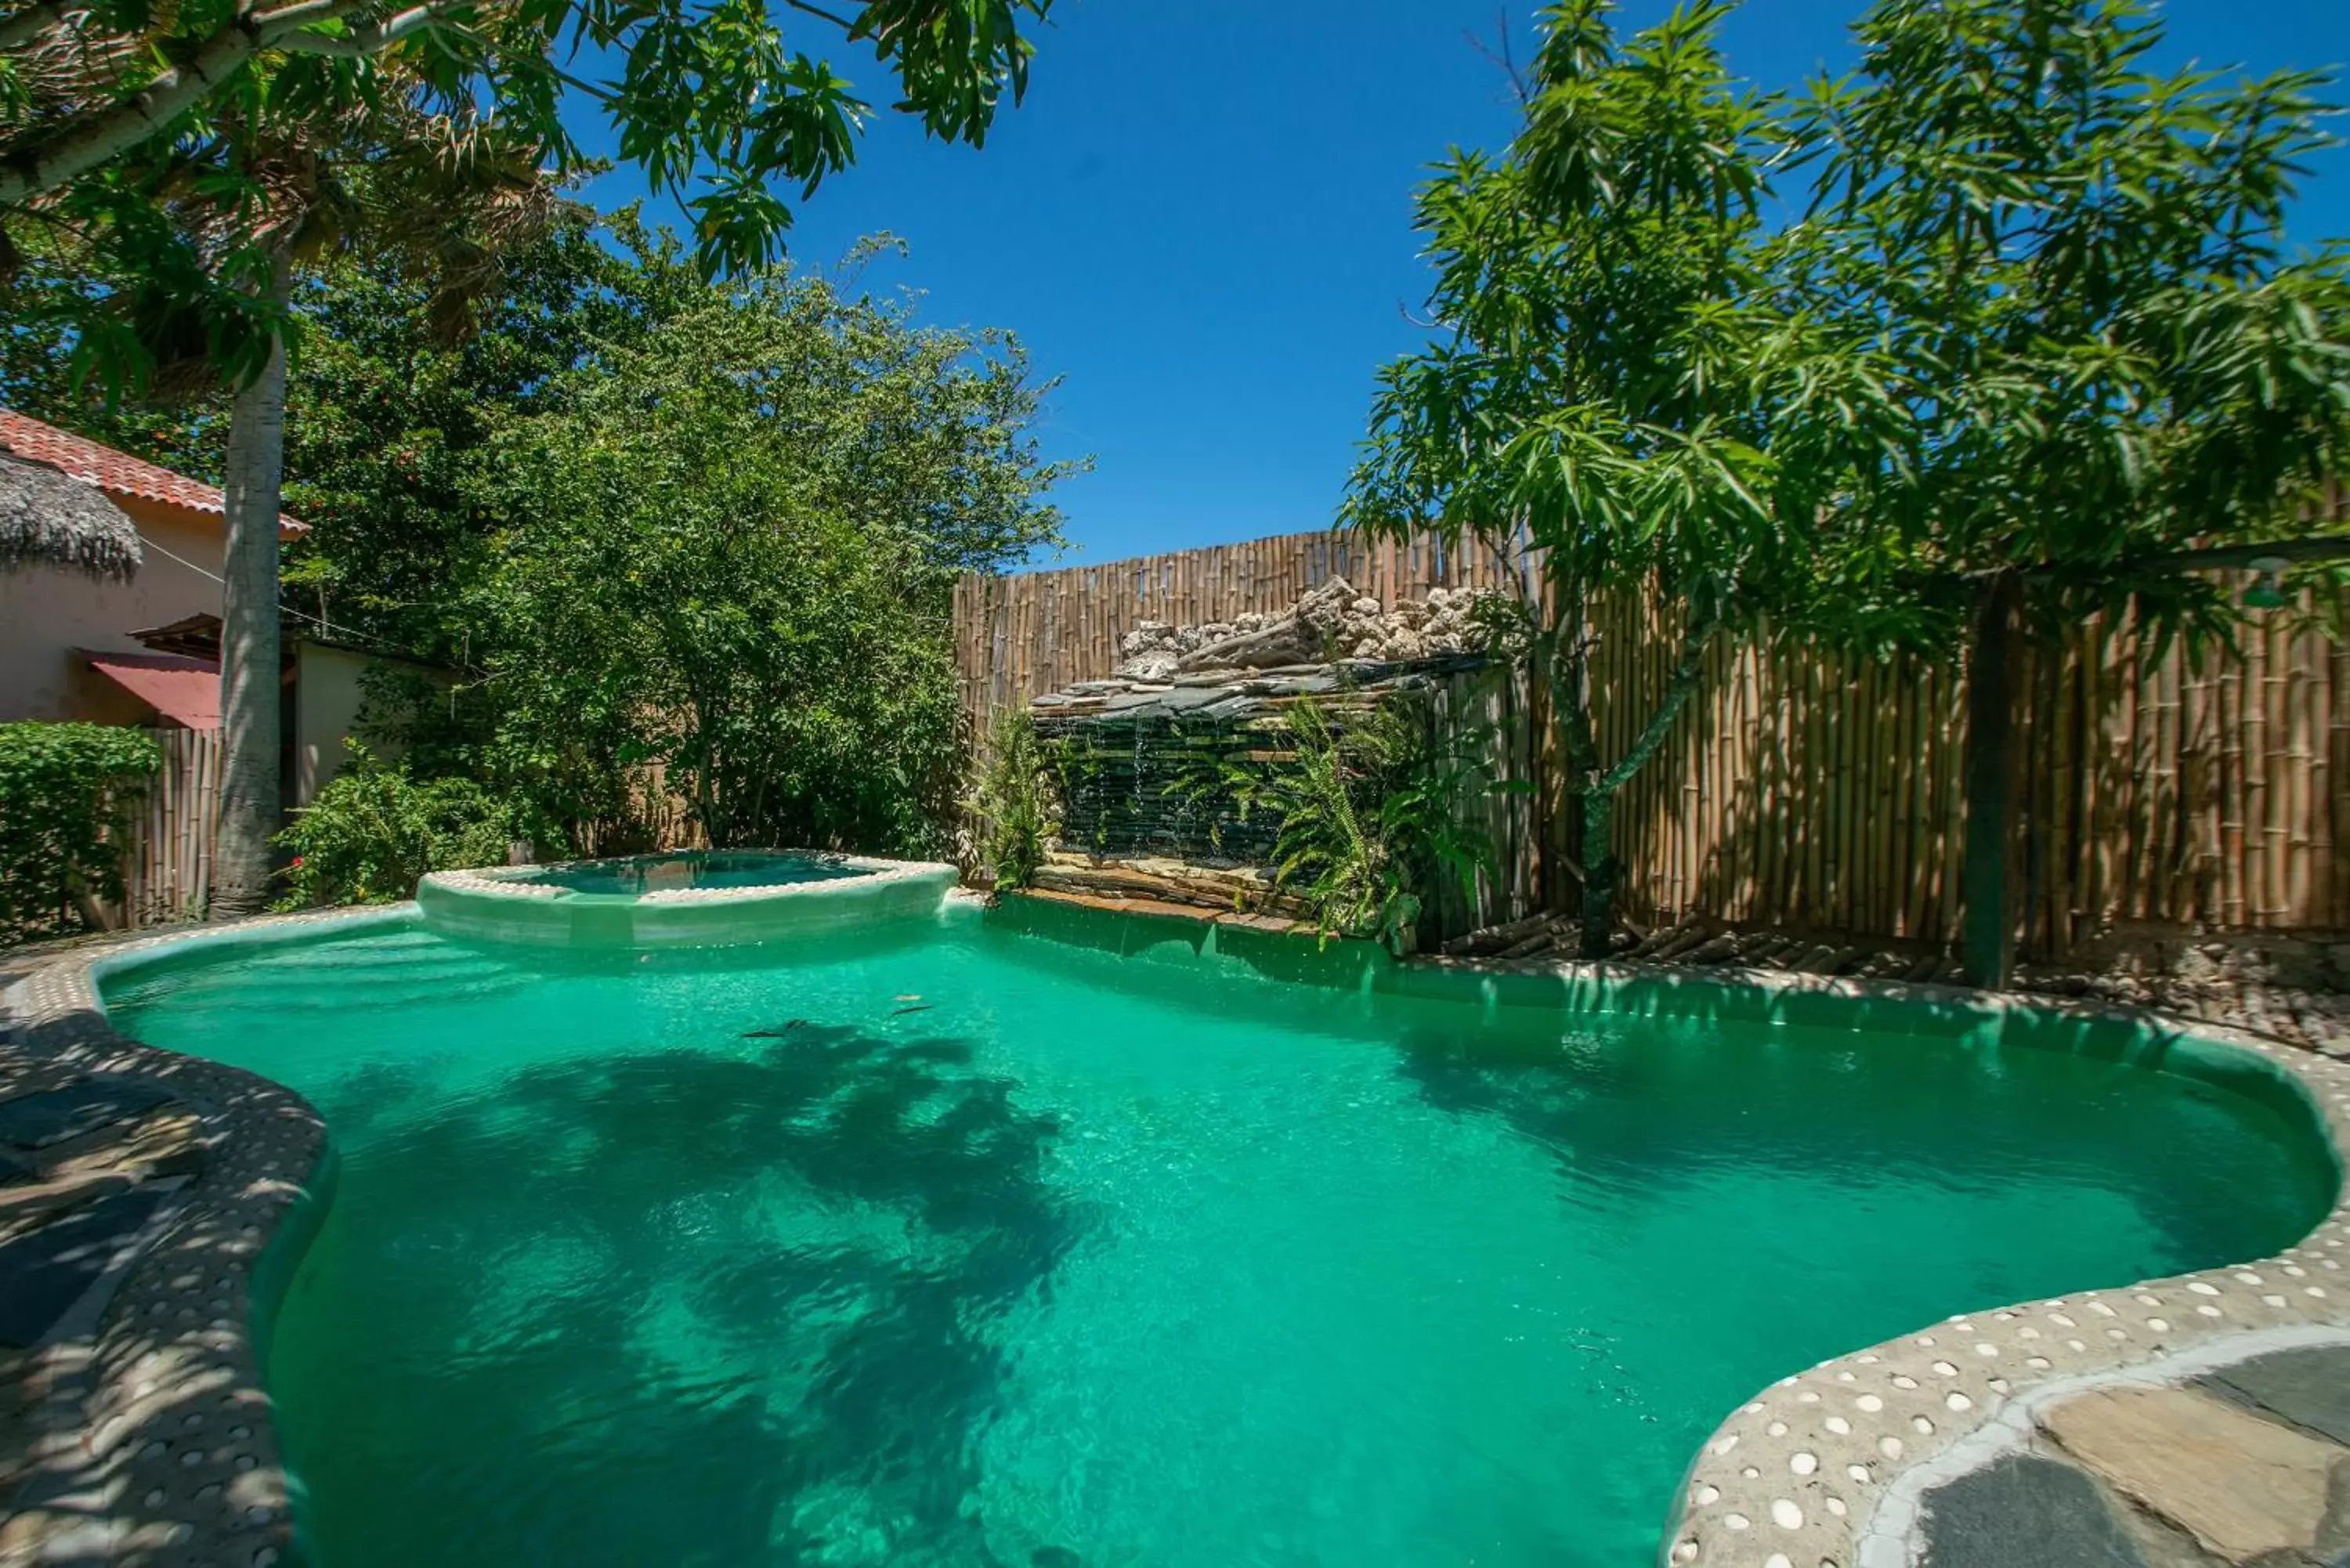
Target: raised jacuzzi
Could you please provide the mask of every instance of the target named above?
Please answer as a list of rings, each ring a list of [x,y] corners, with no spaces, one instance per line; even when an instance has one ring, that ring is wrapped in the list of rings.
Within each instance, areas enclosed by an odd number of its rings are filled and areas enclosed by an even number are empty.
[[[838,931],[847,926],[935,912],[959,878],[954,867],[808,851],[752,850],[698,852],[431,874],[420,885],[417,899],[428,926],[452,934],[499,940],[609,949],[727,946]]]

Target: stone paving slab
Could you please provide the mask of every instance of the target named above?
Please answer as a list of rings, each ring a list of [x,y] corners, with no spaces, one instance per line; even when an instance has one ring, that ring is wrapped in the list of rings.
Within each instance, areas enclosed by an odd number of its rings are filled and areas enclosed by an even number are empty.
[[[2203,1548],[2233,1568],[2273,1553],[2314,1553],[2318,1544],[2334,1466],[2350,1459],[2350,1450],[2262,1418],[2241,1407],[2188,1389],[2117,1389],[2089,1393],[2058,1406],[2043,1418],[2043,1428],[2081,1464],[2135,1503],[2187,1531]]]
[[[2059,1394],[2029,1411],[2009,1450],[1926,1491],[1908,1552],[1886,1559],[1936,1568],[2074,1568],[2074,1561],[2098,1568],[2344,1568],[2350,1563],[2350,1449],[2241,1396],[2241,1383],[2286,1395],[2339,1386],[2350,1373],[2350,1341],[2284,1351],[2251,1350],[2163,1383],[2124,1381]],[[2085,1556],[2079,1544],[2085,1526],[2094,1536]]]
[[[205,1139],[203,1119],[186,1106],[168,1101],[151,1112],[46,1146],[33,1157],[32,1172],[38,1181],[58,1181],[109,1171],[140,1179],[154,1175],[193,1174],[202,1168]]]
[[[169,1091],[154,1085],[94,1082],[67,1085],[0,1101],[0,1142],[17,1151],[33,1150],[90,1132],[164,1104],[172,1098]]]
[[[2199,1386],[2223,1397],[2230,1397],[2343,1445],[2350,1445],[2350,1355],[2323,1348],[2272,1353],[2251,1358],[2198,1380]]]
[[[2012,1454],[1929,1494],[1922,1568],[2152,1568],[2136,1547],[2095,1480],[2070,1466],[2028,1454]]]
[[[26,1350],[40,1344],[66,1314],[115,1262],[152,1216],[166,1194],[151,1187],[111,1193],[30,1232],[0,1244],[0,1344]]]

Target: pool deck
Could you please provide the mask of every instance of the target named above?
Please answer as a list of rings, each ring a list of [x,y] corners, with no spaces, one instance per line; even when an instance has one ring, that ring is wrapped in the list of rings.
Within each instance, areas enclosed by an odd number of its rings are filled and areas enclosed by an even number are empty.
[[[275,1306],[255,1266],[320,1168],[324,1125],[301,1096],[254,1074],[140,1044],[113,1031],[98,1003],[92,970],[113,956],[184,942],[241,942],[307,925],[383,919],[375,912],[329,911],[81,945],[0,961],[11,983],[0,1002],[0,1289],[15,1307],[0,1318],[0,1565],[270,1568],[296,1561],[286,1484],[256,1353],[255,1309]],[[63,1272],[72,1288],[36,1293],[25,1285]]]
[[[2294,1249],[2245,1264],[1960,1316],[1783,1378],[1731,1416],[1697,1454],[1661,1548],[1666,1564],[1747,1568],[2343,1568],[2350,1557],[2350,1210],[2345,1202]],[[0,1320],[1,1568],[55,1563],[289,1565],[296,1558],[286,1486],[256,1354],[255,1324],[275,1305],[261,1251],[319,1176],[325,1128],[299,1096],[251,1074],[139,1044],[114,1032],[98,1004],[94,970],[120,955],[176,943],[241,944],[305,926],[404,919],[399,909],[288,916],[18,957],[0,1015],[0,1293],[28,1304]],[[2350,1064],[2248,1034],[2123,1015],[2233,1047],[2307,1090],[2340,1151],[2350,1156]],[[1941,987],[1708,971],[1769,992],[2114,1016],[2110,1010],[2004,1000]],[[1627,977],[1624,967],[1447,962],[1413,967],[1558,978]],[[71,1290],[12,1292],[11,1258],[22,1279],[70,1277]]]

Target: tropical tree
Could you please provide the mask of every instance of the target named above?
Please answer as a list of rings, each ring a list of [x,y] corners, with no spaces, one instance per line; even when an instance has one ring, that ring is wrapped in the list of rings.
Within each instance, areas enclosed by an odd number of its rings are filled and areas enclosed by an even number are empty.
[[[600,804],[567,793],[579,774],[608,789],[627,763],[658,762],[714,845],[801,844],[885,850],[935,850],[951,811],[961,748],[951,649],[951,579],[962,568],[1001,565],[1058,537],[1059,514],[1041,496],[1074,465],[1044,461],[1028,429],[1047,387],[1030,381],[1021,348],[1005,334],[920,330],[905,306],[847,293],[828,278],[773,269],[717,286],[638,343],[608,348],[564,382],[548,411],[504,428],[484,473],[488,509],[505,520],[490,570],[468,604],[488,646],[481,657],[497,705],[495,767],[580,816]]]
[[[1581,809],[1584,950],[1604,955],[1614,923],[1617,869],[1611,842],[1613,798],[1661,744],[1697,681],[1703,650],[1718,633],[1752,636],[1770,610],[1800,597],[1820,548],[1818,495],[1777,492],[1808,476],[1776,473],[1768,455],[1768,388],[1742,313],[1768,291],[1768,234],[1760,208],[1783,134],[1771,106],[1731,75],[1712,39],[1723,5],[1689,6],[1618,47],[1601,0],[1575,0],[1549,10],[1521,134],[1506,158],[1457,153],[1419,199],[1419,220],[1439,269],[1431,306],[1447,338],[1384,369],[1373,406],[1370,445],[1353,479],[1344,517],[1373,532],[1477,535],[1504,549],[1534,549],[1546,578],[1528,627],[1529,650],[1553,697],[1568,789]],[[1649,586],[1677,607],[1682,625],[1674,669],[1627,750],[1603,756],[1593,712],[1594,599],[1603,592]]]
[[[434,199],[495,169],[541,187],[577,161],[559,112],[577,80],[554,57],[586,44],[619,62],[619,75],[590,89],[614,123],[621,154],[643,165],[656,192],[677,192],[691,213],[704,271],[769,260],[791,215],[768,182],[787,179],[807,191],[849,161],[866,106],[828,67],[785,51],[781,33],[759,5],[503,6],[439,0],[389,12],[357,0],[311,0],[263,11],[215,1],[159,10],[139,3],[68,7],[43,2],[0,17],[0,229],[58,234],[132,282],[120,293],[74,289],[56,297],[76,314],[84,352],[117,385],[154,369],[157,337],[196,338],[236,386],[224,481],[228,540],[224,596],[224,779],[213,906],[227,915],[262,907],[276,807],[276,637],[286,309],[295,253],[332,209],[306,187],[340,151],[348,190],[397,182],[348,177],[355,168],[429,169],[441,182],[377,213],[435,213]],[[978,143],[1003,91],[1024,90],[1029,47],[1016,31],[1020,16],[1041,16],[1048,0],[873,0],[853,17],[795,5],[886,61],[930,131]],[[439,255],[461,296],[484,252],[474,245]],[[384,158],[402,146],[439,156]]]
[[[2049,618],[2119,604],[2163,628],[2224,628],[2230,602],[2179,569],[2187,552],[2286,535],[2350,431],[2350,328],[2340,253],[2286,262],[2277,241],[2298,160],[2317,144],[2315,78],[2297,74],[2243,83],[2147,71],[2159,30],[2135,0],[1882,0],[1857,23],[1863,59],[1852,76],[1798,95],[1762,95],[1729,74],[1715,40],[1727,4],[1685,5],[1662,25],[1618,41],[1600,0],[1550,6],[1520,136],[1503,160],[1456,154],[1419,202],[1440,275],[1432,303],[1445,338],[1385,369],[1344,515],[1374,531],[1434,530],[1534,550],[1546,580],[1530,608],[1529,647],[1546,677],[1582,826],[1583,950],[1604,954],[1615,918],[1611,799],[1663,743],[1715,638],[1807,637],[1868,649],[1957,649],[1990,585],[2029,583]],[[1656,595],[1678,639],[1668,676],[1620,754],[1602,755],[1592,717],[1593,601],[1625,592]]]
[[[2227,640],[2244,612],[2236,578],[2207,569],[2266,557],[2308,560],[2312,576],[2336,577],[2344,540],[2304,535],[2326,478],[2350,470],[2350,267],[2340,246],[2289,260],[2282,225],[2304,160],[2320,148],[2321,76],[2295,71],[2251,81],[2150,67],[2163,36],[2156,13],[2137,0],[1970,0],[1960,5],[1880,4],[1856,27],[1863,60],[1848,80],[1819,86],[1792,108],[1792,146],[1813,171],[1814,216],[1789,235],[1784,264],[1791,310],[1843,312],[1841,356],[1862,370],[1846,400],[1807,407],[1793,435],[1856,454],[1849,504],[1889,542],[1835,591],[1924,613],[1925,645],[1940,652],[1971,640],[1965,948],[1972,978],[2004,984],[2013,927],[2003,876],[2010,824],[2011,641],[2020,631],[2044,637],[2095,612],[2199,643]]]

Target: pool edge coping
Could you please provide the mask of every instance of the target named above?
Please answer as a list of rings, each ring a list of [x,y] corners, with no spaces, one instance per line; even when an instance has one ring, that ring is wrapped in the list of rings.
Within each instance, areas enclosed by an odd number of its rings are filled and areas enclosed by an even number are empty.
[[[0,999],[24,1048],[88,1070],[161,1077],[203,1114],[218,1158],[189,1189],[169,1232],[133,1261],[104,1314],[88,1376],[51,1399],[80,1391],[77,1442],[52,1477],[52,1455],[35,1458],[16,1500],[96,1466],[106,1469],[102,1497],[74,1490],[79,1530],[104,1529],[109,1561],[286,1564],[295,1561],[287,1474],[271,1419],[255,1331],[253,1266],[311,1188],[327,1150],[325,1123],[299,1095],[258,1075],[136,1042],[114,1029],[98,992],[103,976],[168,950],[192,950],[271,941],[301,929],[406,924],[419,919],[412,903],[270,917],[194,931],[179,930],[39,959]],[[1668,1568],[1878,1568],[1905,1561],[1919,1490],[1903,1477],[1936,1475],[1951,1456],[1995,1438],[2008,1407],[2026,1408],[2051,1386],[2157,1380],[2175,1355],[2199,1364],[2225,1339],[2281,1329],[2350,1330],[2350,1282],[2338,1254],[2350,1251],[2350,1180],[2326,1216],[2292,1249],[2248,1262],[1953,1316],[1778,1380],[1732,1412],[1695,1452],[1667,1519],[1658,1559]],[[2021,1012],[2138,1025],[2242,1054],[2295,1087],[2329,1137],[2337,1168],[2350,1168],[2350,1063],[2237,1030],[2090,1002],[1992,994],[1963,987],[1663,964],[1426,959],[1397,969],[1588,983],[1697,982],[1724,990],[1940,1005],[1992,1018]],[[244,1266],[229,1273],[228,1308],[181,1341],[178,1376],[225,1407],[255,1411],[224,1520],[122,1517],[158,1488],[187,1515],[184,1407],[158,1391],[151,1353],[127,1360],[125,1304],[189,1296],[183,1241],[192,1232]],[[260,1179],[245,1192],[224,1191],[246,1163]]]
[[[2350,1333],[2350,1062],[2233,1028],[2175,1018],[2155,1010],[1923,982],[1866,981],[1766,971],[1555,961],[1512,963],[1442,961],[1461,970],[1598,981],[1659,978],[1845,999],[1936,1004],[1995,1019],[2019,1013],[2127,1024],[2160,1031],[2166,1045],[2194,1041],[2244,1058],[2293,1088],[2328,1140],[2341,1182],[2333,1208],[2294,1246],[2261,1259],[1961,1314],[1832,1357],[1769,1384],[1726,1417],[1695,1451],[1668,1514],[1657,1557],[1661,1568],[1910,1568],[1924,1491],[2012,1444],[2012,1423],[2060,1391],[2182,1382],[2210,1360],[2233,1358],[2228,1341],[2260,1342],[2278,1333]]]
[[[0,996],[12,1049],[88,1074],[139,1078],[167,1089],[200,1118],[206,1162],[114,1280],[93,1334],[26,1352],[26,1467],[0,1517],[28,1519],[0,1562],[235,1565],[239,1568],[289,1568],[300,1560],[289,1477],[271,1411],[256,1326],[292,1272],[262,1266],[267,1250],[312,1194],[328,1153],[325,1122],[299,1093],[255,1073],[137,1042],[114,1028],[97,991],[106,972],[164,950],[200,950],[273,941],[308,927],[358,929],[413,921],[413,904],[268,916],[196,930],[178,929],[35,957]]]

